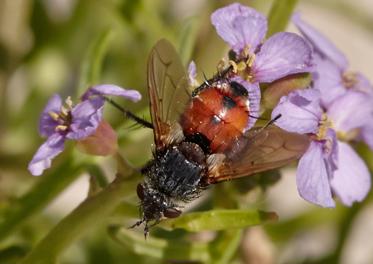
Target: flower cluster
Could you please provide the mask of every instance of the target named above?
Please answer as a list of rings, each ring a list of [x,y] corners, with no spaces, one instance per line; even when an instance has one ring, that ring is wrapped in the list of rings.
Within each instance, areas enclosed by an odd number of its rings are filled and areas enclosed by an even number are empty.
[[[313,85],[308,90],[296,91],[282,98],[279,104],[274,110],[272,116],[282,113],[282,117],[276,124],[282,128],[289,131],[301,133],[308,133],[312,139],[311,145],[299,162],[297,173],[297,184],[300,195],[306,200],[324,207],[335,207],[333,195],[337,195],[343,204],[351,206],[353,202],[362,201],[370,190],[371,178],[368,168],[352,147],[347,143],[357,140],[364,140],[372,149],[373,135],[372,131],[373,115],[373,87],[361,73],[348,72],[348,62],[344,55],[325,37],[319,32],[301,19],[299,14],[295,14],[292,20],[313,47],[316,66],[313,72]]]
[[[298,14],[294,15],[293,21],[298,27],[304,38],[293,33],[283,32],[277,33],[264,41],[267,29],[267,20],[263,15],[251,8],[235,3],[215,11],[211,16],[211,20],[221,38],[228,43],[233,54],[231,63],[236,74],[246,82],[245,86],[257,91],[260,96],[259,84],[264,83],[269,83],[293,74],[307,72],[312,74],[312,86],[305,90],[298,90],[283,97],[271,113],[273,118],[280,114],[283,116],[275,123],[280,127],[288,131],[309,135],[312,141],[308,150],[299,161],[297,173],[297,182],[299,193],[304,199],[324,207],[335,207],[333,195],[337,195],[344,204],[350,206],[353,202],[363,200],[370,188],[370,174],[363,161],[348,143],[354,140],[364,140],[373,150],[373,89],[369,82],[362,74],[348,71],[348,62],[344,55],[328,40],[320,33],[302,20]],[[251,121],[251,127],[255,121]]]
[[[78,104],[74,105],[69,96],[64,103],[62,99],[58,94],[53,95],[49,100],[40,117],[39,130],[40,135],[47,138],[46,142],[41,145],[29,164],[28,168],[31,173],[36,176],[42,174],[44,170],[51,166],[51,160],[64,150],[64,142],[68,139],[77,141],[81,141],[86,139],[98,132],[100,135],[104,131],[110,131],[105,133],[107,135],[111,130],[107,123],[103,121],[103,117],[104,95],[109,95],[120,96],[133,101],[137,101],[141,99],[140,93],[134,90],[126,90],[120,87],[113,85],[99,85],[90,88],[82,97]],[[96,150],[94,154],[105,155],[110,153],[111,149],[108,151]]]

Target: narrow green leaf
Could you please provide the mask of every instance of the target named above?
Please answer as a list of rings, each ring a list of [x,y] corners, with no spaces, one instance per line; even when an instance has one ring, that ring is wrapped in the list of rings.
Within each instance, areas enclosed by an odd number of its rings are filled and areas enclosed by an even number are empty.
[[[34,214],[41,210],[59,194],[79,176],[84,166],[82,164],[78,165],[73,163],[70,158],[47,174],[42,176],[35,186],[32,187],[31,190],[11,204],[8,208],[3,209],[0,216],[0,239],[4,239],[12,233],[17,228]]]
[[[160,259],[179,261],[198,261],[204,263],[209,263],[211,258],[209,251],[209,243],[193,242],[193,243],[181,241],[170,241],[149,236],[146,240],[143,235],[128,229],[117,226],[113,226],[109,228],[109,234],[118,242],[135,253],[142,255]]]
[[[210,251],[213,259],[211,263],[218,264],[232,263],[232,259],[236,253],[241,241],[243,231],[241,230],[229,230],[222,232],[213,242],[210,246]]]
[[[184,229],[191,232],[196,232],[210,230],[223,230],[237,228],[244,228],[249,226],[258,225],[266,221],[273,220],[277,220],[277,215],[273,212],[265,212],[254,210],[211,210],[213,211],[203,212],[189,213],[177,218],[163,221],[160,225],[166,228],[179,228]]]
[[[94,177],[98,185],[98,187],[103,188],[105,188],[109,183],[107,178],[106,177],[104,172],[101,167],[95,164],[90,164],[86,169],[92,178],[93,177]]]
[[[299,0],[274,0],[268,18],[268,26],[267,37],[268,37],[278,32],[283,31],[286,29],[289,20],[296,5],[298,1]]]
[[[129,195],[132,195],[138,180],[125,181],[123,178],[119,177],[106,188],[97,194],[88,198],[83,202],[73,211],[63,219],[47,234],[45,238],[40,241],[25,259],[20,263],[25,263],[29,264],[36,263],[49,263],[57,260],[60,254],[77,239],[85,233],[96,228],[98,224],[106,219],[121,202],[123,198]]]
[[[102,65],[102,61],[105,55],[111,39],[113,35],[113,32],[110,28],[101,34],[90,46],[81,67],[81,71],[78,92],[78,96],[84,93],[84,92],[89,86],[97,84],[100,80],[101,69]]]

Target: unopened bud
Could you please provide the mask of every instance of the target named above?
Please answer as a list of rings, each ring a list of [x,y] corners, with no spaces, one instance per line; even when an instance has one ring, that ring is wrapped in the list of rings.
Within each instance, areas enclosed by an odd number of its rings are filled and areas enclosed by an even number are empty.
[[[102,156],[107,156],[116,153],[118,147],[117,142],[117,134],[110,125],[110,124],[103,120],[93,134],[77,142],[77,146],[79,150],[85,153],[93,155]]]
[[[281,97],[287,95],[291,92],[297,89],[304,89],[309,86],[312,80],[310,73],[300,73],[298,74],[294,74],[278,80],[268,85],[265,89],[263,95],[263,100],[265,108],[269,109],[273,109],[278,103]]]

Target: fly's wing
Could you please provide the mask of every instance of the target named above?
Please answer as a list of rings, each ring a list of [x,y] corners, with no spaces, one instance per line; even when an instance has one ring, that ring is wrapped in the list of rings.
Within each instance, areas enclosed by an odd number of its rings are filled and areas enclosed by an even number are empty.
[[[226,157],[220,166],[215,166],[214,172],[209,174],[207,181],[210,184],[246,176],[256,173],[273,169],[283,166],[299,158],[308,148],[310,141],[307,135],[303,135],[295,133],[288,132],[275,126],[271,126],[264,129],[259,129],[250,131],[245,135],[241,141],[241,146],[239,150],[233,146],[231,153],[227,153]]]
[[[167,139],[171,131],[171,127],[174,123],[178,122],[180,114],[184,111],[184,107],[188,102],[190,98],[188,91],[188,81],[186,76],[185,69],[177,52],[171,43],[164,39],[160,39],[156,44],[151,51],[149,56],[147,73],[148,89],[150,101],[150,109],[152,122],[154,129],[154,138],[157,149],[164,147],[167,143]]]

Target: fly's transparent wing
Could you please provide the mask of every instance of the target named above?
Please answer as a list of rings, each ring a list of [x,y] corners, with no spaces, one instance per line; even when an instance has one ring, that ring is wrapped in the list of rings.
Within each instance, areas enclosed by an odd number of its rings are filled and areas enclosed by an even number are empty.
[[[186,105],[190,99],[190,96],[188,91],[189,87],[185,69],[177,52],[171,43],[164,39],[160,39],[156,44],[151,51],[148,60],[148,74],[147,72],[148,89],[150,101],[150,108],[152,123],[154,127],[154,136],[156,147],[161,148],[167,144],[166,139],[170,132],[173,123],[178,122],[180,114],[183,112]]]
[[[227,153],[227,157],[222,164],[207,180],[208,183],[216,183],[237,178],[251,175],[256,173],[281,167],[301,157],[301,156],[308,148],[310,141],[308,136],[295,133],[288,132],[275,126],[270,126],[270,127],[263,129],[249,131],[240,142],[245,147],[240,147],[239,151],[234,150],[232,153]]]

